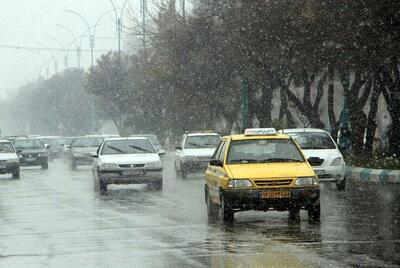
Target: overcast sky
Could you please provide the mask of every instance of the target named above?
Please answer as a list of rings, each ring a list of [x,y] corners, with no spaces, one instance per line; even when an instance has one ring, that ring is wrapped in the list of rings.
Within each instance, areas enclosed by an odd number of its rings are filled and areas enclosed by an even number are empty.
[[[36,79],[39,75],[46,76],[47,67],[51,75],[55,73],[54,58],[56,59],[59,71],[64,68],[64,58],[68,53],[68,67],[77,67],[76,44],[71,45],[74,38],[68,31],[55,25],[60,24],[66,26],[77,36],[83,35],[87,27],[81,18],[65,10],[73,10],[81,14],[86,18],[90,25],[94,25],[99,17],[113,7],[108,0],[1,0],[0,17],[0,31],[1,35],[0,44],[0,96],[4,97],[9,93],[15,91],[19,86]],[[111,12],[104,16],[96,30],[95,51],[95,58],[109,50],[117,50],[117,44],[115,20],[115,14]],[[90,64],[89,42],[87,36],[82,41],[81,66],[87,68]],[[135,16],[139,16],[140,0],[128,0],[127,8],[124,13],[125,26],[128,26],[127,9],[134,11]],[[54,57],[46,47],[57,49],[61,46],[48,35],[60,41],[64,48],[71,48],[70,53],[53,51]],[[126,0],[112,0],[119,10]],[[42,48],[44,50],[26,49],[21,47]],[[122,49],[132,49],[125,44]],[[8,48],[8,46],[18,46],[22,48]]]

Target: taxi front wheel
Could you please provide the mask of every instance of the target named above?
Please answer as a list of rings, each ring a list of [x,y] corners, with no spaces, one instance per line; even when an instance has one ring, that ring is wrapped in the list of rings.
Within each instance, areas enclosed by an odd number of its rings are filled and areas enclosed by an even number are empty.
[[[309,221],[319,221],[320,219],[320,204],[318,199],[318,202],[316,202],[308,207],[308,215]]]
[[[228,223],[233,221],[234,219],[234,212],[232,209],[224,196],[221,196],[221,204],[220,208],[221,214],[221,218],[224,223]]]
[[[207,193],[206,195],[206,199],[207,211],[208,219],[209,223],[215,223],[217,219],[218,213],[218,208],[211,200]]]

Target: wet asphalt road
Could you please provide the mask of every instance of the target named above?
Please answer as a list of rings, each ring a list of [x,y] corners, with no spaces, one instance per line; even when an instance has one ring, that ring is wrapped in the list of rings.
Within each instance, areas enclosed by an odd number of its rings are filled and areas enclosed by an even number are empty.
[[[289,225],[287,212],[246,212],[235,214],[235,223],[229,226],[208,224],[203,191],[204,182],[201,175],[194,175],[185,180],[176,178],[170,158],[164,160],[164,188],[162,192],[149,191],[145,186],[109,186],[108,196],[101,196],[93,192],[91,168],[82,168],[76,171],[70,171],[67,164],[60,162],[50,163],[49,170],[23,169],[20,180],[13,180],[6,176],[0,176],[0,267],[216,267],[400,267],[400,186],[355,185],[351,183],[343,193],[325,185],[322,188],[322,215],[320,224],[309,224],[305,212],[301,212],[300,224]]]

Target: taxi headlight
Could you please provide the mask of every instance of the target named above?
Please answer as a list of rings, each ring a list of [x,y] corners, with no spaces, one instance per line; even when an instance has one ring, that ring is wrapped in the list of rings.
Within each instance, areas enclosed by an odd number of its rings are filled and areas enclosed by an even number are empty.
[[[157,162],[159,161],[155,162],[150,162],[146,164],[146,167],[149,168],[161,168],[161,162]]]
[[[102,164],[100,167],[101,170],[116,169],[120,168],[119,167],[119,166],[120,165],[116,164],[104,163],[106,164]]]
[[[248,187],[252,187],[253,185],[251,181],[247,179],[231,179],[233,180],[229,180],[228,185],[229,188],[239,188]]]
[[[307,186],[318,185],[318,180],[314,177],[299,177],[301,178],[297,178],[296,182],[295,180],[295,185],[298,186]]]
[[[341,157],[337,157],[339,158],[334,159],[331,164],[331,166],[339,166],[343,164],[343,158]]]
[[[19,163],[19,159],[11,159],[6,161],[8,162],[6,163],[10,164],[14,164]]]

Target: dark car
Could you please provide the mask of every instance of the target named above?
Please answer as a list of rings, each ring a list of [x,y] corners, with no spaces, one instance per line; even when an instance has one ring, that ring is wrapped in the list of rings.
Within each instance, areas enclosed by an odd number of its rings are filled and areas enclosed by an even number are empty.
[[[88,136],[84,136],[75,138],[72,142],[69,149],[69,154],[70,166],[72,170],[76,170],[78,166],[87,165],[92,165],[93,161],[93,157],[89,153],[96,152],[98,148],[102,143],[105,137],[100,135],[92,135]]]
[[[63,155],[63,141],[62,137],[56,136],[41,136],[43,137],[38,137],[42,142],[44,144],[49,146],[48,153],[49,151],[49,160],[52,161],[56,159],[61,159]]]
[[[48,150],[44,144],[40,139],[36,138],[29,139],[29,138],[23,139],[14,139],[14,146],[18,153],[19,158],[21,166],[40,166],[44,169],[48,169]]]

